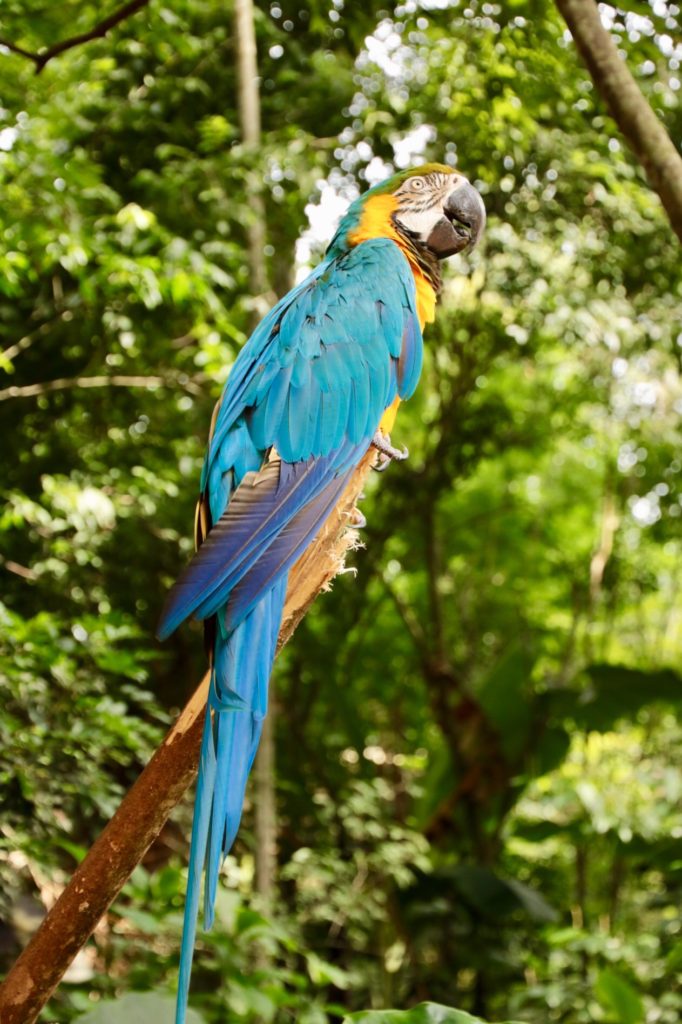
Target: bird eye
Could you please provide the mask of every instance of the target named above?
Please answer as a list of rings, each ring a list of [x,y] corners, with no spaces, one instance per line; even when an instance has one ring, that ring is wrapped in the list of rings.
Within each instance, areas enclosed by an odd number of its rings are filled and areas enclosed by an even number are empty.
[[[419,177],[416,177],[411,180],[411,185],[414,190],[420,190],[424,188],[425,182],[423,178]]]

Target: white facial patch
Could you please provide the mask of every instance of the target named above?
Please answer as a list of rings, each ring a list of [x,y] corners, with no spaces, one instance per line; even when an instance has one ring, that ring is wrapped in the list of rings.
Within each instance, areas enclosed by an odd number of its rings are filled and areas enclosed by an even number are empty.
[[[396,219],[407,230],[422,239],[426,239],[443,215],[442,205],[438,203],[427,210],[399,210],[396,215]]]
[[[466,180],[460,175],[435,172],[415,179],[408,179],[395,194],[399,201],[399,207],[395,214],[395,218],[402,227],[422,240],[426,240],[444,214],[444,203],[452,191]]]

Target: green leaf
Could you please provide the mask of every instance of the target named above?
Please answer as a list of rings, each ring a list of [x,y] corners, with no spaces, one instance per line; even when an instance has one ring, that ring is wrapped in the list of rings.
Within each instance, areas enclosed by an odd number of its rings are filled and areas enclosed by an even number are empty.
[[[306,955],[307,965],[311,980],[316,985],[323,985],[330,984],[340,989],[344,989],[348,988],[350,980],[348,973],[342,969],[325,961],[314,953],[310,953]]]
[[[556,921],[557,914],[539,893],[520,882],[503,878],[489,869],[476,864],[466,864],[458,866],[453,873],[453,879],[463,901],[484,917],[495,919],[523,910],[532,919],[542,922]]]
[[[531,759],[531,775],[536,776],[541,776],[551,771],[563,762],[570,748],[570,735],[563,727],[551,726],[542,732],[532,752]]]
[[[266,993],[248,985],[242,985],[232,980],[228,997],[228,1003],[233,1012],[242,1016],[254,1014],[266,1022],[272,1021],[277,1011],[277,1005]]]
[[[486,1024],[480,1018],[472,1016],[463,1011],[430,1002],[421,1004],[407,1011],[392,1010],[384,1011],[363,1011],[352,1014],[344,1019],[344,1024],[393,1024]],[[514,1024],[513,1021],[506,1024]]]
[[[552,906],[534,889],[515,879],[510,879],[505,882],[517,896],[519,903],[532,919],[542,923],[556,922],[559,916]]]
[[[532,720],[532,705],[525,692],[528,685],[533,665],[533,660],[528,653],[515,646],[498,662],[484,681],[478,695],[479,700],[487,716],[499,733],[503,750],[506,756],[513,761],[517,759],[525,747]]]
[[[76,1019],[76,1024],[151,1024],[172,1024],[175,1019],[175,1000],[169,996],[163,996],[152,993],[129,993],[114,1001],[106,1001]],[[189,1008],[186,1019],[187,1024],[205,1024],[205,1018],[195,1011]]]
[[[156,934],[160,928],[160,923],[157,917],[152,914],[133,906],[126,906],[122,913],[122,917],[130,921],[142,932],[149,935]]]
[[[679,705],[682,701],[682,678],[670,669],[649,672],[618,665],[600,664],[588,667],[587,672],[591,685],[584,703],[576,705],[573,714],[579,724],[588,729],[607,731],[620,719],[634,716],[641,707],[657,702]]]
[[[636,990],[616,972],[610,969],[606,969],[599,974],[595,986],[595,996],[609,1014],[609,1021],[613,1024],[640,1024],[644,1017],[644,1011],[642,1001]]]

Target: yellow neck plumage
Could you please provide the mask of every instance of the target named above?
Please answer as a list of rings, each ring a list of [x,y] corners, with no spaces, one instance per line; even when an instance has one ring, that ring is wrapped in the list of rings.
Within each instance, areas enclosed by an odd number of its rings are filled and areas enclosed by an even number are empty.
[[[397,207],[397,201],[392,194],[372,196],[365,204],[360,222],[354,230],[348,233],[348,241],[353,246],[374,238],[387,237],[393,240],[401,248],[409,263],[416,283],[416,309],[421,329],[435,319],[436,293],[433,287],[424,274],[409,247],[396,229],[392,217]],[[391,433],[396,417],[401,398],[397,397],[386,410],[380,422],[380,429],[385,435]]]
[[[348,242],[353,246],[374,238],[387,237],[396,242],[407,258],[415,278],[417,313],[421,329],[435,319],[436,293],[416,261],[409,247],[396,229],[392,217],[398,205],[395,197],[391,194],[373,196],[365,203],[361,219],[357,227],[348,234]]]

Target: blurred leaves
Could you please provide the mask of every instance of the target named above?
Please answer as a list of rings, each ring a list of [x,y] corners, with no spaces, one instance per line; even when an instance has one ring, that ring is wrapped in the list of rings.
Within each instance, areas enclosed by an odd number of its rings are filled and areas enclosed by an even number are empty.
[[[170,997],[159,996],[151,993],[129,993],[114,1001],[106,1001],[75,1019],[80,1024],[148,1024],[153,1020],[155,1024],[171,1024],[175,1019],[175,1001]],[[189,1009],[186,1016],[187,1024],[204,1024],[204,1018],[194,1010]]]
[[[42,612],[27,621],[0,604],[0,697],[4,711],[0,717],[0,785],[3,791],[3,819],[0,828],[0,876],[4,900],[20,891],[21,877],[17,870],[35,859],[42,864],[45,847],[52,850],[45,862],[53,870],[58,866],[72,868],[74,845],[86,832],[99,827],[112,815],[123,792],[134,780],[139,763],[148,757],[160,739],[163,716],[150,693],[139,685],[145,681],[150,653],[136,624],[115,612],[103,618],[86,615],[68,624],[58,615]],[[115,696],[111,691],[111,681],[116,679]]]
[[[378,1011],[362,1012],[351,1015],[344,1020],[360,1024],[486,1024],[478,1017],[474,1017],[467,1013],[432,1003],[423,1003],[411,1010],[405,1011]]]
[[[574,710],[576,721],[584,728],[606,731],[614,726],[620,718],[633,718],[642,707],[655,702],[677,706],[682,702],[682,678],[672,670],[665,670],[649,672],[616,665],[594,665],[586,670],[590,686]]]
[[[604,970],[599,974],[595,986],[595,995],[606,1011],[608,1020],[621,1024],[639,1024],[644,1018],[644,1010],[642,1002],[636,990],[624,979],[612,970]]]

